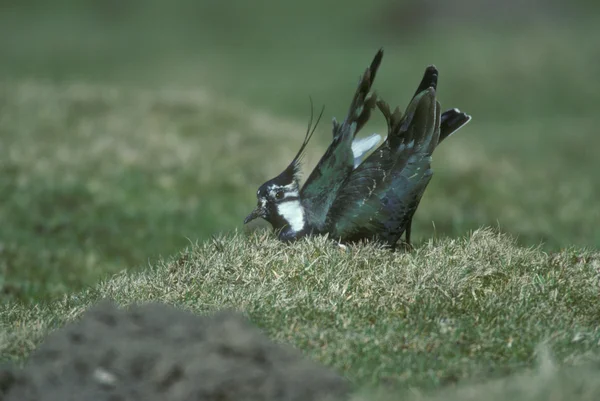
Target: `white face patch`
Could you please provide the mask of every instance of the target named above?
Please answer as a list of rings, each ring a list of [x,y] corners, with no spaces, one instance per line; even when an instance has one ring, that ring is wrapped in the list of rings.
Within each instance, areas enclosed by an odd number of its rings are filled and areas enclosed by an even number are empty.
[[[304,211],[302,206],[299,200],[294,200],[290,201],[285,201],[278,204],[277,207],[278,212],[286,221],[289,225],[293,231],[297,232],[301,231],[304,227],[305,223],[304,216]]]
[[[269,196],[273,199],[277,199],[276,195],[279,191],[283,191],[284,195],[283,199],[293,197],[299,197],[298,186],[295,182],[284,186],[275,185],[269,186]]]

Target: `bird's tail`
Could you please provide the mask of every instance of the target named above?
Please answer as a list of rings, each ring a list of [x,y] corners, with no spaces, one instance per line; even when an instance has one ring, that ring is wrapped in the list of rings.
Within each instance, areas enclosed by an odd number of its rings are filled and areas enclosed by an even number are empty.
[[[421,81],[418,87],[413,96],[413,98],[425,90],[429,88],[434,88],[432,89],[437,90],[437,86],[439,73],[437,69],[434,65],[431,65],[426,68]]]
[[[440,133],[439,142],[441,142],[448,137],[457,131],[465,125],[471,120],[471,116],[463,112],[458,109],[454,108],[446,111],[442,114],[441,118],[440,127]]]

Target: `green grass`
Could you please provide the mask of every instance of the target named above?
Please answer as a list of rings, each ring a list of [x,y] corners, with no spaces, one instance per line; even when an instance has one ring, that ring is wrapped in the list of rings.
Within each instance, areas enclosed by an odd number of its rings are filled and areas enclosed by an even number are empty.
[[[559,368],[548,355],[544,347],[539,347],[538,352],[538,361],[536,369],[498,379],[487,380],[481,383],[470,383],[457,386],[447,386],[441,390],[433,391],[422,391],[413,387],[409,391],[395,392],[369,389],[360,391],[351,401],[358,401],[377,400],[384,401],[388,400],[443,401],[461,400],[459,401],[491,400],[495,401],[514,400],[540,401],[545,400],[571,400],[575,399],[581,401],[596,400],[600,391],[599,383],[597,379],[599,370],[598,364],[588,364],[575,368]]]
[[[228,307],[242,311],[274,340],[292,344],[310,357],[344,374],[359,388],[384,384],[389,389],[419,388],[425,391],[467,380],[472,382],[514,374],[523,374],[536,366],[537,346],[544,345],[558,366],[578,366],[598,360],[600,301],[598,297],[600,274],[600,254],[576,249],[549,254],[537,248],[521,248],[511,238],[480,229],[469,237],[426,243],[410,254],[392,252],[372,246],[360,246],[343,249],[323,238],[304,240],[285,248],[269,234],[258,232],[250,236],[230,235],[191,245],[179,254],[138,272],[122,272],[90,289],[67,296],[59,301],[30,308],[22,305],[5,305],[0,312],[4,340],[2,350],[3,359],[22,360],[49,331],[77,317],[90,305],[107,297],[122,305],[157,300],[203,314]]]

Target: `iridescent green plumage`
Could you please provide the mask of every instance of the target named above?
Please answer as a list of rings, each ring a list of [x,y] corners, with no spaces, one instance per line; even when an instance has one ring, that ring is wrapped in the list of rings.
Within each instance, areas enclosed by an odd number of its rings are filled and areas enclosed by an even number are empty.
[[[440,114],[439,104],[435,98],[435,89],[428,88],[413,98],[402,120],[393,122],[388,138],[384,144],[360,165],[346,181],[339,193],[329,215],[327,231],[334,237],[346,241],[353,241],[363,239],[376,239],[391,245],[395,244],[405,230],[432,175],[430,167],[432,151],[438,143]]]
[[[334,119],[333,128],[333,140],[302,188],[300,195],[306,214],[307,222],[318,231],[322,230],[326,222],[327,215],[343,182],[351,173],[354,168],[354,156],[352,150],[352,143],[356,135],[369,119],[371,114],[371,110],[375,107],[377,99],[376,95],[369,93],[384,52],[380,50],[362,76],[345,120],[339,125]]]
[[[339,193],[328,217],[327,231],[335,238],[345,241],[353,241],[363,239],[376,239],[393,246],[405,232],[406,243],[410,244],[412,219],[433,173],[431,169],[431,155],[440,142],[468,122],[471,117],[454,108],[440,115],[440,106],[435,97],[438,79],[438,70],[433,66],[428,66],[404,116],[398,106],[392,113],[388,104],[382,100],[378,100],[378,106],[388,124],[388,136],[385,142],[350,175]]]

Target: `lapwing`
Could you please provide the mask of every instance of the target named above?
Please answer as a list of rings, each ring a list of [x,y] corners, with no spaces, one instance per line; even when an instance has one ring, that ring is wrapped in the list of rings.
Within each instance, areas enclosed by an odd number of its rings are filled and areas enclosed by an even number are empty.
[[[347,115],[342,124],[333,119],[333,140],[301,189],[300,185],[300,160],[322,114],[313,128],[311,118],[304,140],[296,156],[282,173],[260,186],[257,193],[258,205],[245,219],[244,224],[259,217],[268,221],[278,233],[278,238],[283,241],[291,241],[310,234],[326,234],[342,243],[366,240],[374,240],[394,247],[404,233],[406,242],[410,247],[411,223],[424,192],[432,176],[431,157],[436,147],[445,139],[469,122],[471,117],[457,109],[451,109],[441,113],[440,105],[436,98],[438,71],[433,65],[428,67],[404,114],[398,106],[392,113],[389,106],[372,91],[372,85],[383,55],[380,50],[362,76]],[[377,149],[382,137],[376,134],[357,140],[356,135],[368,121],[375,106],[383,115],[387,124],[387,136]]]

